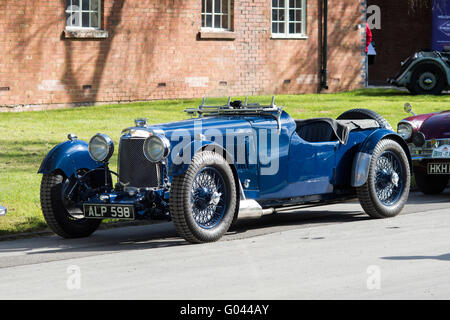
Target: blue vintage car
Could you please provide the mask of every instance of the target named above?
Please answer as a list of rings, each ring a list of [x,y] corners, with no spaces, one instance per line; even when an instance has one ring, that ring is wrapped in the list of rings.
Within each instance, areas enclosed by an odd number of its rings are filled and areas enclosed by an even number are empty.
[[[146,119],[137,119],[134,126],[123,130],[118,149],[118,173],[109,170],[108,162],[114,151],[114,142],[105,134],[97,134],[87,143],[70,134],[68,140],[53,148],[43,161],[39,171],[43,176],[41,186],[41,205],[44,216],[51,229],[60,236],[67,238],[88,236],[96,230],[103,219],[110,218],[125,220],[150,219],[171,219],[179,235],[191,243],[198,243],[216,241],[222,237],[236,219],[255,217],[282,212],[310,204],[326,204],[358,197],[365,212],[373,218],[393,217],[400,213],[408,198],[411,172],[411,157],[406,143],[390,126],[384,118],[371,110],[355,109],[345,112],[336,119],[322,118],[295,120],[274,103],[263,105],[229,100],[225,106],[206,106],[204,100],[201,106],[185,110],[192,118],[184,121],[149,126]]]

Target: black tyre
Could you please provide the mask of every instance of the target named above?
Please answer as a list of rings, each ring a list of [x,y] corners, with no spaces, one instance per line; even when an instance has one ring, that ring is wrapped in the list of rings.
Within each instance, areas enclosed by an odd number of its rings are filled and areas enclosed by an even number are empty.
[[[395,141],[388,139],[383,139],[378,143],[373,152],[369,166],[369,173],[367,181],[364,185],[356,189],[361,206],[368,215],[374,218],[386,218],[395,216],[399,214],[405,205],[408,198],[411,177],[408,159],[406,154],[402,147]]]
[[[448,183],[448,177],[444,176],[438,176],[428,175],[424,173],[415,173],[415,178],[416,184],[420,191],[427,195],[432,195],[439,194],[447,187]]]
[[[216,153],[209,151],[204,151],[195,155],[186,173],[180,176],[175,176],[172,181],[171,187],[170,204],[170,212],[172,220],[179,235],[191,243],[200,243],[217,241],[226,233],[232,223],[237,203],[237,195],[236,188],[232,171],[230,167],[223,157]]]
[[[372,110],[366,109],[351,109],[341,114],[337,119],[338,120],[360,120],[369,119],[377,121],[380,126],[380,127],[385,128],[389,130],[393,130],[392,127],[387,120],[376,112]]]
[[[74,178],[70,179],[58,172],[48,174],[44,174],[41,182],[40,195],[41,206],[44,217],[51,230],[63,238],[74,238],[87,237],[97,230],[102,220],[85,219],[82,210],[73,202],[66,199],[65,195],[69,189],[74,185]]]
[[[441,94],[445,87],[447,82],[444,74],[441,69],[437,66],[433,64],[427,63],[423,63],[417,66],[416,66],[411,76],[410,84],[407,87],[410,92],[415,95],[437,95]]]

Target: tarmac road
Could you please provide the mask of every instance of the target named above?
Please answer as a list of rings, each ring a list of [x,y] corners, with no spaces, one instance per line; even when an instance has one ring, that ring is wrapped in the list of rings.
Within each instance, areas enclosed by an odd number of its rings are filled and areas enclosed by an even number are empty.
[[[91,238],[66,240],[51,236],[0,242],[0,299],[276,299],[450,299],[450,189],[443,194],[431,197],[416,193],[411,194],[408,204],[400,216],[391,219],[377,220],[369,219],[355,201],[340,204],[316,207],[250,221],[240,221],[220,242],[191,246],[178,237],[171,222],[98,231]]]

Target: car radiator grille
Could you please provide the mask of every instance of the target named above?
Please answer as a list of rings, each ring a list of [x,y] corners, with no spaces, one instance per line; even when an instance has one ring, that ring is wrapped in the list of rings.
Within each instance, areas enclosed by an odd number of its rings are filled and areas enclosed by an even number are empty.
[[[160,167],[158,163],[153,163],[146,159],[143,153],[143,146],[145,139],[141,138],[122,138],[120,141],[119,149],[118,170],[119,180],[122,185],[126,186],[139,188],[146,187],[156,187],[160,186]]]

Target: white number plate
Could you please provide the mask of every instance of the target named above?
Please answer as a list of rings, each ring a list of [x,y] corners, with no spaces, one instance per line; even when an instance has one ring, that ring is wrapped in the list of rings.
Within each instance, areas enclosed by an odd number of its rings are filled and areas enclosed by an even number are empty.
[[[450,174],[450,162],[446,163],[429,163],[428,166],[428,171],[427,169],[428,174]]]
[[[124,205],[102,204],[84,204],[83,207],[85,218],[92,219],[98,219],[111,218],[125,220],[135,220],[134,205]]]

